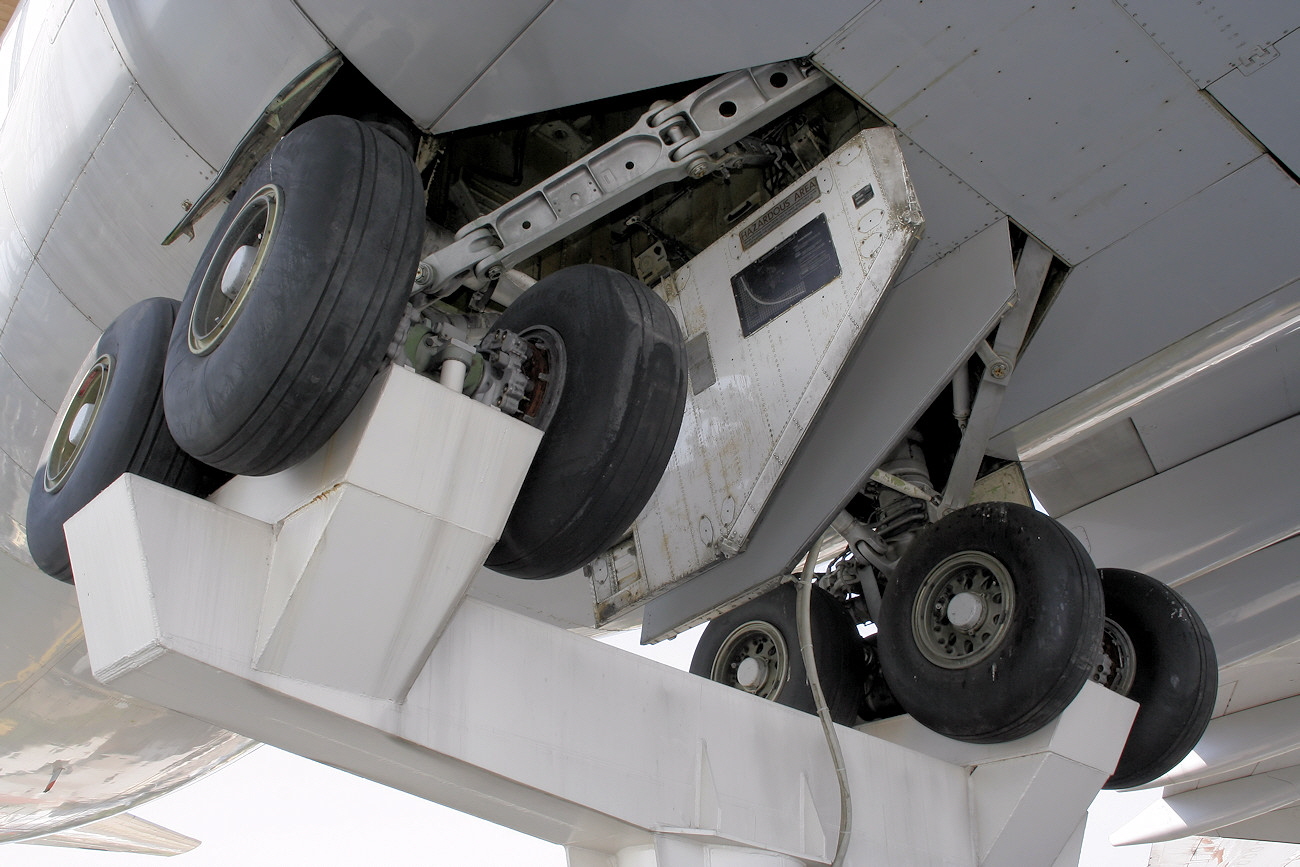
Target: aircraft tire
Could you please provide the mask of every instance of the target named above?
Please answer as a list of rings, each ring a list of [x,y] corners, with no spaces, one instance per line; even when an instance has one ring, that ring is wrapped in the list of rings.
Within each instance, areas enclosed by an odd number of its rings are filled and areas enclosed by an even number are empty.
[[[137,303],[118,316],[103,333],[80,370],[58,415],[44,457],[36,472],[28,500],[26,526],[28,547],[37,566],[49,575],[70,583],[73,577],[62,525],[123,473],[132,473],[197,496],[207,496],[229,476],[202,464],[179,449],[165,424],[161,395],[163,365],[179,302],[157,297]],[[82,406],[87,408],[80,426],[73,424]]]
[[[1175,590],[1147,575],[1125,569],[1100,569],[1105,598],[1107,632],[1099,674],[1109,675],[1100,681],[1141,704],[1116,768],[1104,788],[1119,789],[1141,785],[1161,776],[1180,762],[1200,739],[1208,725],[1216,702],[1218,676],[1216,655],[1208,631],[1200,617]]]
[[[1008,503],[983,503],[957,510],[921,532],[903,555],[884,592],[878,643],[886,681],[900,705],[921,723],[945,736],[969,742],[996,743],[1024,737],[1055,719],[1073,699],[1092,672],[1100,651],[1104,610],[1100,578],[1083,547],[1056,521],[1027,507]]]
[[[700,637],[690,665],[691,673],[811,714],[817,712],[800,649],[796,621],[797,586],[785,584],[711,621]],[[833,720],[842,725],[854,724],[861,701],[866,672],[861,638],[843,607],[828,593],[814,585],[810,611],[813,646],[820,683]],[[749,664],[749,688],[738,682],[740,664],[751,658],[759,665]]]
[[[308,122],[287,135],[252,172],[217,227],[193,275],[170,342],[164,386],[168,422],[178,443],[198,458],[235,474],[264,475],[288,468],[318,450],[349,414],[381,365],[409,298],[423,234],[423,196],[414,164],[399,143],[372,126],[350,118],[327,115]]]
[[[545,433],[499,540],[485,563],[491,569],[517,578],[548,579],[579,569],[620,539],[648,501],[668,464],[681,425],[687,389],[685,350],[680,329],[668,305],[640,281],[610,268],[581,264],[555,272],[534,284],[500,316],[494,328],[511,331],[544,348],[553,370],[534,423]]]

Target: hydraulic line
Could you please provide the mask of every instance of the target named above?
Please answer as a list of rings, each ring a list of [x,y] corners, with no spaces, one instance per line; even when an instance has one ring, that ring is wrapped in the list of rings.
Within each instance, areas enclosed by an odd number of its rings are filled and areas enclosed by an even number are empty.
[[[814,569],[822,537],[818,534],[808,552],[798,588],[796,614],[796,628],[800,644],[801,657],[805,668],[817,711],[836,771],[840,792],[840,826],[835,855],[830,867],[841,867],[847,854],[852,827],[852,807],[848,776],[840,744],[818,676],[812,642],[811,618],[810,614]]]

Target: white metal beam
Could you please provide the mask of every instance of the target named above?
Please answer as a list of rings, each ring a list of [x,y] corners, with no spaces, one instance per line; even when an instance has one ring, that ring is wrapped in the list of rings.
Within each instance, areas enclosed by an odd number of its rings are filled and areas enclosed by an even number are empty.
[[[391,582],[408,589],[402,553],[371,543],[369,522],[336,509],[329,515],[336,544],[367,552],[369,569],[352,571],[355,587],[293,608],[296,641],[350,647],[373,663],[377,648],[399,654],[427,639],[428,651],[409,690],[393,695],[388,666],[344,666],[346,677],[304,666],[288,671],[264,663],[267,611],[287,610],[281,593],[271,592],[280,523],[252,516],[125,475],[67,524],[91,660],[96,676],[112,687],[335,766],[574,849],[574,863],[691,867],[697,864],[816,864],[830,861],[839,822],[839,792],[817,719],[462,595],[463,583],[429,580],[422,593],[459,604],[445,624],[414,624],[393,606],[375,605],[348,621],[362,593],[382,595]],[[1062,863],[1086,806],[1114,767],[1136,705],[1092,683],[1060,719],[1035,735],[1012,744],[978,746],[946,741],[905,718],[840,733],[855,792],[850,865],[989,865],[1018,863],[1016,853],[1032,852],[1040,863]],[[244,481],[243,503],[279,501],[300,522],[330,508],[329,498],[284,496],[285,478]],[[362,439],[374,437],[393,468],[408,466],[410,453],[389,445],[411,437],[407,429],[373,424]],[[327,491],[355,484],[326,477]]]

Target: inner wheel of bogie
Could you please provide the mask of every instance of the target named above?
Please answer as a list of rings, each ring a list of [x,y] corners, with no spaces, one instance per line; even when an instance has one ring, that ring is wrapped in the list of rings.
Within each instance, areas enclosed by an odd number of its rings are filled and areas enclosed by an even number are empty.
[[[912,610],[912,632],[918,648],[928,661],[944,668],[957,669],[975,665],[996,652],[1006,635],[1015,604],[1014,582],[1005,566],[997,559],[981,551],[961,551],[950,556],[934,567],[925,578]]]
[[[47,455],[43,486],[46,493],[55,493],[62,487],[82,454],[106,392],[112,371],[112,358],[107,355],[101,355],[84,375],[59,423],[55,438]]]
[[[789,657],[784,638],[772,624],[761,621],[750,621],[736,628],[724,641],[715,658],[711,679],[767,699],[774,699],[789,676]]]
[[[564,343],[556,332],[546,326],[534,326],[521,335],[531,352],[522,370],[529,382],[528,402],[521,406],[519,418],[540,429],[546,430],[560,402],[563,390],[567,360]]]
[[[1111,618],[1106,617],[1103,629],[1101,657],[1092,679],[1096,682],[1121,695],[1127,696],[1133,687],[1136,675],[1136,655],[1133,642],[1127,631]]]

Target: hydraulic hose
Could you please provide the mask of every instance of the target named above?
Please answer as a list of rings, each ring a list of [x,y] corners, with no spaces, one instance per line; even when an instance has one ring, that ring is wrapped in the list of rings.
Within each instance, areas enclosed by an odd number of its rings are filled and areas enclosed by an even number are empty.
[[[840,792],[840,828],[835,853],[830,867],[841,867],[847,854],[852,827],[852,808],[848,777],[842,751],[818,676],[812,642],[811,616],[810,612],[815,562],[820,546],[821,536],[819,535],[808,552],[798,589],[796,612],[796,629],[800,644],[801,657],[805,668],[817,711],[836,771]]]

